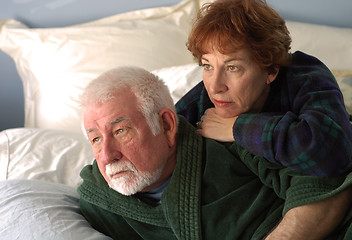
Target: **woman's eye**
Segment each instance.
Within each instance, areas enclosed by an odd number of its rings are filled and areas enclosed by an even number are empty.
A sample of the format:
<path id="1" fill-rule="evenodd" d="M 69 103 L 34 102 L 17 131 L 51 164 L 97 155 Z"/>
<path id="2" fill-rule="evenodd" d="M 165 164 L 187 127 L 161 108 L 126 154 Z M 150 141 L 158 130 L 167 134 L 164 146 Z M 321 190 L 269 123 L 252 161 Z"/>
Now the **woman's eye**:
<path id="1" fill-rule="evenodd" d="M 211 65 L 207 64 L 202 64 L 204 70 L 209 71 L 213 69 Z"/>
<path id="2" fill-rule="evenodd" d="M 237 67 L 233 65 L 229 66 L 226 68 L 230 71 L 234 71 L 238 70 L 238 67 Z"/>

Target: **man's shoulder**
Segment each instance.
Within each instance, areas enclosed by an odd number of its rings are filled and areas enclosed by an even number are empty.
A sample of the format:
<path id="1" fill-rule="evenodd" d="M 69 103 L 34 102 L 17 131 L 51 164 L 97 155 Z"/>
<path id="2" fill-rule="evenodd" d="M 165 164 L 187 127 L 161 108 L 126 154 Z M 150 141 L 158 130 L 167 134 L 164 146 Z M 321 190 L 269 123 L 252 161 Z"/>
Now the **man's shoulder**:
<path id="1" fill-rule="evenodd" d="M 78 193 L 81 195 L 88 191 L 91 191 L 91 189 L 98 189 L 102 190 L 109 187 L 105 180 L 101 174 L 97 165 L 96 159 L 92 164 L 88 165 L 87 165 L 81 170 L 80 175 L 83 181 L 81 185 L 80 185 L 78 189 Z"/>
<path id="2" fill-rule="evenodd" d="M 89 164 L 83 167 L 80 173 L 80 175 L 83 180 L 83 181 L 88 180 L 93 180 L 99 171 L 96 160 L 94 160 L 92 164 Z"/>

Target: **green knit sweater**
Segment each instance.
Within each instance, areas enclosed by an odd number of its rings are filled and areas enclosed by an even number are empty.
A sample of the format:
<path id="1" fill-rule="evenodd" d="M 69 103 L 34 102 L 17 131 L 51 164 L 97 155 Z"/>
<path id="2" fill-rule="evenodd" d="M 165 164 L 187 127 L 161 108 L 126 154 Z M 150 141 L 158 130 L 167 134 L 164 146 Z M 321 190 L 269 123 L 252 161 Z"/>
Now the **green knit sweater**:
<path id="1" fill-rule="evenodd" d="M 352 176 L 331 178 L 311 177 L 302 175 L 292 170 L 270 163 L 261 157 L 254 156 L 235 143 L 231 144 L 221 144 L 213 140 L 201 138 L 195 131 L 194 127 L 180 117 L 178 137 L 177 164 L 170 182 L 162 196 L 161 205 L 155 205 L 142 200 L 134 196 L 124 196 L 109 188 L 99 171 L 96 162 L 87 166 L 82 170 L 81 175 L 83 182 L 78 191 L 81 197 L 80 204 L 82 212 L 94 228 L 115 239 L 183 239 L 261 239 L 277 225 L 285 212 L 294 207 L 320 200 L 325 199 L 342 191 L 352 183 Z M 345 224 L 351 218 L 351 214 L 347 214 Z"/>

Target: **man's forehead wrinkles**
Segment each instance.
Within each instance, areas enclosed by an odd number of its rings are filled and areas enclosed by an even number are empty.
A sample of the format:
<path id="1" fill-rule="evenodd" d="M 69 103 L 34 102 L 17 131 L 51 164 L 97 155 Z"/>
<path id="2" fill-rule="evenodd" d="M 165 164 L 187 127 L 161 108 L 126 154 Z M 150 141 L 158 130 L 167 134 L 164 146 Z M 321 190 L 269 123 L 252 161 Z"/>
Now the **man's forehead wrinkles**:
<path id="1" fill-rule="evenodd" d="M 117 124 L 123 121 L 127 120 L 127 118 L 125 117 L 119 117 L 115 119 L 114 119 L 109 122 L 108 122 L 107 126 L 111 126 L 115 124 Z M 97 127 L 94 127 L 86 129 L 86 132 L 87 134 L 98 131 L 98 128 Z"/>
<path id="2" fill-rule="evenodd" d="M 121 122 L 127 120 L 126 118 L 122 116 L 123 117 L 119 117 L 109 122 L 109 125 L 113 125 Z"/>
<path id="3" fill-rule="evenodd" d="M 89 128 L 91 129 L 86 129 L 86 133 L 88 134 L 94 131 L 94 128 Z"/>

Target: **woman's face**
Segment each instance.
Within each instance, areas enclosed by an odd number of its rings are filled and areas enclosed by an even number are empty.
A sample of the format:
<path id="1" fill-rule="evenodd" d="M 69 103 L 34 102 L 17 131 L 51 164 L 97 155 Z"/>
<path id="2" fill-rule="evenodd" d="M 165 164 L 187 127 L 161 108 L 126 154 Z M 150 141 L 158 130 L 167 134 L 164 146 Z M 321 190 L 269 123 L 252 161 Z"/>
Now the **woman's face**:
<path id="1" fill-rule="evenodd" d="M 248 50 L 243 49 L 230 54 L 225 55 L 217 51 L 210 52 L 202 56 L 203 74 L 203 80 L 207 91 L 211 100 L 215 106 L 216 113 L 220 116 L 225 117 L 234 117 L 244 113 L 257 112 L 261 111 L 270 91 L 270 84 L 276 77 L 277 73 L 271 74 L 266 70 L 262 68 L 254 61 L 251 58 Z"/>

